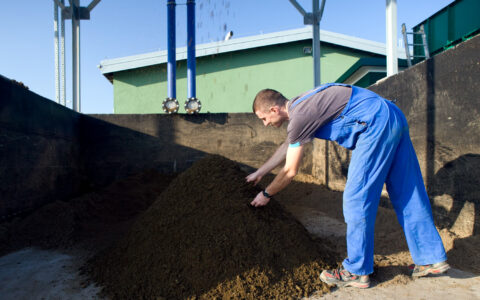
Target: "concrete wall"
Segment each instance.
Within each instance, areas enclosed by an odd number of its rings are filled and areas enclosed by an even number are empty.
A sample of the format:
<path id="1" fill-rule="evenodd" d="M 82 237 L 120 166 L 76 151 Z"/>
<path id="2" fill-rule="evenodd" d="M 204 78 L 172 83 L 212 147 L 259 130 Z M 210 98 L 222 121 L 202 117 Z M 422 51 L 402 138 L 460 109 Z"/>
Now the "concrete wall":
<path id="1" fill-rule="evenodd" d="M 444 185 L 449 182 L 438 182 L 437 173 L 448 164 L 460 157 L 470 154 L 480 154 L 480 35 L 475 38 L 459 45 L 455 48 L 440 54 L 409 69 L 370 87 L 374 91 L 388 99 L 397 99 L 397 104 L 405 114 L 409 122 L 411 138 L 415 146 L 425 180 L 430 188 L 434 188 L 434 185 Z"/>
<path id="2" fill-rule="evenodd" d="M 86 130 L 82 140 L 86 146 L 85 157 L 86 170 L 92 170 L 88 175 L 95 182 L 104 184 L 133 172 L 152 167 L 168 173 L 182 171 L 207 153 L 218 154 L 256 169 L 263 164 L 286 138 L 286 126 L 281 130 L 266 128 L 253 113 L 237 113 L 231 114 L 171 115 L 152 114 L 148 115 L 90 115 L 98 120 L 89 124 L 90 130 Z M 302 172 L 311 174 L 312 170 L 312 157 L 309 152 L 306 157 Z"/>
<path id="3" fill-rule="evenodd" d="M 409 122 L 411 135 L 420 163 L 428 191 L 439 215 L 442 215 L 447 226 L 465 227 L 465 231 L 480 232 L 480 112 L 480 34 L 473 38 L 427 60 L 406 71 L 370 87 L 374 91 L 387 98 L 398 100 L 398 104 L 405 113 Z"/>
<path id="4" fill-rule="evenodd" d="M 78 160 L 80 150 L 78 141 L 79 125 L 79 115 L 51 101 L 37 95 L 1 76 L 0 78 L 0 220 L 5 217 L 24 212 L 54 199 L 62 199 L 78 193 L 81 183 L 81 167 Z"/>

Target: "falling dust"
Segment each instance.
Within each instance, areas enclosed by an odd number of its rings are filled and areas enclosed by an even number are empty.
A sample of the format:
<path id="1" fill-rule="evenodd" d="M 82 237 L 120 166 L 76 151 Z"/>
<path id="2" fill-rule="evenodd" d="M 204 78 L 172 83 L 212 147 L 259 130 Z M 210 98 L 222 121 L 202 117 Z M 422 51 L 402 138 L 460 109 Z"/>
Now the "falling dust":
<path id="1" fill-rule="evenodd" d="M 231 31 L 231 24 L 236 23 L 235 16 L 235 12 L 230 12 L 230 8 L 231 4 L 229 0 L 223 0 L 219 1 L 211 0 L 203 1 L 197 3 L 198 9 L 196 18 L 197 22 L 196 26 L 198 39 L 197 37 L 198 43 L 207 43 L 220 41 L 224 40 L 228 31 Z"/>

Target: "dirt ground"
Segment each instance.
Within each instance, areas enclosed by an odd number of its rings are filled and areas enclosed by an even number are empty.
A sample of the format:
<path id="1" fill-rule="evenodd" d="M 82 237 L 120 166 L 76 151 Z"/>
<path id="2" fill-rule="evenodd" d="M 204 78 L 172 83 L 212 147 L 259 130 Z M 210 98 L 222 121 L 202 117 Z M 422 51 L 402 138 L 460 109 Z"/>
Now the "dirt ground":
<path id="1" fill-rule="evenodd" d="M 375 262 L 374 273 L 371 277 L 372 281 L 372 288 L 364 290 L 348 288 L 332 289 L 330 294 L 319 296 L 313 295 L 307 299 L 356 299 L 360 300 L 387 299 L 480 299 L 480 259 L 475 252 L 479 248 L 480 235 L 471 236 L 471 230 L 463 227 L 443 228 L 439 230 L 447 252 L 448 260 L 452 267 L 448 274 L 412 280 L 408 266 L 413 265 L 402 230 L 392 209 L 379 207 L 376 224 L 375 241 Z M 346 225 L 343 221 L 342 208 L 342 193 L 338 191 L 333 191 L 317 184 L 315 178 L 306 175 L 298 177 L 289 187 L 276 197 L 280 203 L 296 217 L 312 235 L 329 241 L 329 245 L 335 245 L 335 249 L 342 258 L 346 255 L 346 246 L 345 239 Z M 389 202 L 386 198 L 382 202 Z M 267 178 L 264 184 L 271 179 Z"/>
<path id="2" fill-rule="evenodd" d="M 114 184 L 102 190 L 82 196 L 71 203 L 55 203 L 28 217 L 0 225 L 0 249 L 4 255 L 0 260 L 0 293 L 2 299 L 60 298 L 79 299 L 99 299 L 107 295 L 120 299 L 151 298 L 160 291 L 150 288 L 160 281 L 167 283 L 161 292 L 168 299 L 187 299 L 196 294 L 200 298 L 280 298 L 335 299 L 339 298 L 372 299 L 480 299 L 480 261 L 477 254 L 480 238 L 462 227 L 441 228 L 440 232 L 453 268 L 446 276 L 411 280 L 408 267 L 412 262 L 400 227 L 391 209 L 380 207 L 377 218 L 375 242 L 375 272 L 372 277 L 374 287 L 368 290 L 330 289 L 318 282 L 318 271 L 345 258 L 345 226 L 343 222 L 341 192 L 328 190 L 309 176 L 300 176 L 284 191 L 275 197 L 276 201 L 266 209 L 254 210 L 244 205 L 258 190 L 248 186 L 232 184 L 231 178 L 244 177 L 235 166 L 228 173 L 216 176 L 216 184 L 198 180 L 196 173 L 174 179 L 183 190 L 167 188 L 172 179 L 151 171 Z M 201 199 L 186 209 L 181 208 L 192 194 Z M 136 283 L 128 288 L 111 285 L 115 281 Z M 244 201 L 236 205 L 224 200 L 231 196 Z M 225 195 L 214 201 L 205 200 L 215 190 L 215 195 Z M 205 178 L 217 172 L 213 166 L 209 172 L 200 173 Z M 102 284 L 103 292 L 98 294 L 101 289 L 92 282 L 91 277 Z M 265 185 L 272 177 L 261 182 L 260 186 Z M 161 240 L 150 237 L 159 235 L 164 236 Z M 217 162 L 219 167 L 225 169 L 225 165 Z"/>
<path id="3" fill-rule="evenodd" d="M 332 191 L 316 183 L 315 178 L 303 174 L 283 192 L 276 197 L 278 201 L 296 216 L 312 234 L 333 241 L 338 253 L 346 255 L 346 246 L 344 237 L 346 228 L 343 221 L 342 208 L 342 193 L 338 191 Z M 397 220 L 394 210 L 383 206 L 378 209 L 375 231 L 375 268 L 374 278 L 384 286 L 399 281 L 409 280 L 409 271 L 407 267 L 413 263 L 410 256 L 402 229 Z M 473 225 L 469 228 L 454 225 L 450 228 L 438 227 L 441 236 L 448 256 L 449 263 L 455 268 L 476 274 L 480 274 L 480 260 L 475 253 L 480 246 L 480 234 L 472 235 Z M 389 200 L 383 196 L 381 202 L 388 206 Z M 437 218 L 434 212 L 434 219 Z M 328 218 L 318 216 L 328 216 Z M 467 218 L 469 216 L 459 216 Z"/>

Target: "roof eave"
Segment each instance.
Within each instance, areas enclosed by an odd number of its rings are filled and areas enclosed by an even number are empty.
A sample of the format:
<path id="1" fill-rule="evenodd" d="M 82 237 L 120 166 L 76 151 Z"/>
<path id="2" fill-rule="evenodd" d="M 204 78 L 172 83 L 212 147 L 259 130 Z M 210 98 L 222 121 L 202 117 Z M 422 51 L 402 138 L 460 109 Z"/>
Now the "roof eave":
<path id="1" fill-rule="evenodd" d="M 240 38 L 204 44 L 200 44 L 195 47 L 196 57 L 200 57 L 217 54 L 274 45 L 305 40 L 310 40 L 312 37 L 312 27 L 304 27 L 304 28 Z M 144 67 L 166 63 L 168 51 L 163 50 L 113 59 L 102 60 L 99 67 L 103 75 L 112 82 L 111 78 L 115 72 L 124 71 Z M 328 43 L 381 55 L 386 55 L 386 46 L 382 43 L 341 34 L 323 30 L 320 30 L 320 38 L 321 42 Z M 176 48 L 176 60 L 179 61 L 187 59 L 187 47 Z M 399 58 L 406 58 L 405 51 L 399 48 L 398 54 Z"/>

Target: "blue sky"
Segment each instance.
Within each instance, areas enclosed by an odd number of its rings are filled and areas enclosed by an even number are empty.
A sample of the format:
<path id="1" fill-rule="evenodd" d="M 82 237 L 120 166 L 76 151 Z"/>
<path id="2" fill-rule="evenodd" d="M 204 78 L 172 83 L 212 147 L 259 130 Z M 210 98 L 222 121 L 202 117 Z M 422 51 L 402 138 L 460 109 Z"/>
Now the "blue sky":
<path id="1" fill-rule="evenodd" d="M 113 86 L 101 73 L 97 66 L 101 60 L 139 54 L 166 49 L 167 34 L 166 25 L 166 0 L 103 0 L 91 11 L 91 19 L 81 21 L 81 104 L 83 113 L 113 113 Z M 33 91 L 49 99 L 55 99 L 54 66 L 53 0 L 24 0 L 22 1 L 3 1 L 0 11 L 0 74 L 24 83 Z M 225 33 L 232 30 L 235 38 L 304 27 L 301 15 L 288 0 L 196 0 L 196 38 L 198 44 L 223 40 Z M 385 43 L 385 0 L 327 0 L 321 25 L 321 29 Z M 398 28 L 403 22 L 410 29 L 454 0 L 397 0 L 398 12 Z M 186 36 L 186 0 L 177 0 L 177 47 L 185 46 Z M 67 101 L 71 101 L 71 21 L 67 19 L 65 28 L 66 32 L 67 92 Z M 311 11 L 312 0 L 297 0 L 306 11 Z M 80 0 L 81 6 L 87 6 L 92 0 Z"/>

